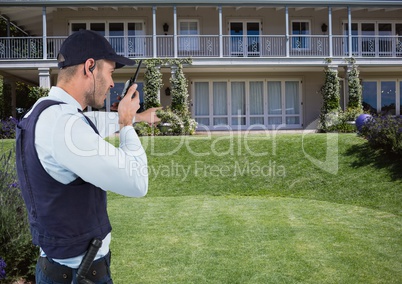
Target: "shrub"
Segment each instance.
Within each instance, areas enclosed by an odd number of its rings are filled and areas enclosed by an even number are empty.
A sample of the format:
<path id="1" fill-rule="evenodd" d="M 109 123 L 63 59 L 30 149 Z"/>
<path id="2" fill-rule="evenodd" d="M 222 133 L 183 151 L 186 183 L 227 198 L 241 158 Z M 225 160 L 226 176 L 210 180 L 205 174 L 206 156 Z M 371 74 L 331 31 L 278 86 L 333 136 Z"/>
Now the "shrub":
<path id="1" fill-rule="evenodd" d="M 6 264 L 2 258 L 0 256 L 0 280 L 2 280 L 6 278 L 6 274 L 5 267 L 6 269 Z"/>
<path id="2" fill-rule="evenodd" d="M 402 116 L 395 116 L 387 115 L 385 116 L 376 116 L 365 122 L 362 128 L 361 135 L 366 138 L 370 146 L 375 149 L 380 149 L 388 153 L 398 154 L 396 155 L 402 156 Z"/>
<path id="3" fill-rule="evenodd" d="M 175 135 L 180 135 L 185 134 L 184 130 L 184 124 L 182 118 L 175 114 L 169 107 L 165 109 L 167 110 L 158 110 L 156 114 L 161 120 L 159 126 L 162 130 L 161 131 L 162 134 Z M 163 130 L 162 128 L 166 128 L 166 130 Z"/>
<path id="4" fill-rule="evenodd" d="M 35 102 L 40 98 L 48 96 L 50 89 L 36 86 L 29 86 L 29 92 L 28 96 L 32 99 L 33 102 Z"/>
<path id="5" fill-rule="evenodd" d="M 158 128 L 145 122 L 137 122 L 139 123 L 135 123 L 134 127 L 136 131 L 139 136 L 146 136 L 159 135 L 160 132 Z"/>
<path id="6" fill-rule="evenodd" d="M 6 154 L 0 155 L 0 256 L 6 265 L 4 273 L 8 277 L 0 282 L 1 283 L 10 283 L 14 280 L 22 277 L 28 280 L 34 280 L 35 267 L 36 259 L 38 255 L 38 250 L 32 243 L 30 234 L 26 209 L 17 181 L 14 153 L 12 149 Z"/>
<path id="7" fill-rule="evenodd" d="M 11 139 L 15 138 L 15 130 L 17 122 L 17 121 L 15 118 L 11 117 L 7 119 L 0 120 L 0 139 Z"/>
<path id="8" fill-rule="evenodd" d="M 334 70 L 329 67 L 325 69 L 325 82 L 320 91 L 323 98 L 323 105 L 321 111 L 318 128 L 321 131 L 326 132 L 331 131 L 334 124 L 336 124 L 340 110 L 340 90 L 339 79 L 337 70 Z"/>
<path id="9" fill-rule="evenodd" d="M 349 133 L 353 133 L 357 131 L 355 123 L 356 118 L 362 113 L 357 109 L 348 109 L 345 111 L 340 110 L 328 113 L 324 116 L 322 115 L 320 119 L 320 124 L 319 129 L 324 132 L 332 132 Z"/>

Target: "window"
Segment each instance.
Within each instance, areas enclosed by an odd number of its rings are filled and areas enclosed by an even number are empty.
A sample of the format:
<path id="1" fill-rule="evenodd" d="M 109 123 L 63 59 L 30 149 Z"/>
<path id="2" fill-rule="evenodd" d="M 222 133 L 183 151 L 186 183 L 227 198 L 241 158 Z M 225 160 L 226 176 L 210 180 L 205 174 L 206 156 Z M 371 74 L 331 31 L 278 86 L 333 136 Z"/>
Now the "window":
<path id="1" fill-rule="evenodd" d="M 116 53 L 120 55 L 124 54 L 124 23 L 109 23 L 109 38 L 108 36 L 109 41 L 116 52 Z"/>
<path id="2" fill-rule="evenodd" d="M 300 80 L 275 80 L 273 81 L 260 79 L 250 80 L 239 80 L 233 81 L 228 79 L 216 81 L 200 81 L 194 83 L 193 94 L 193 111 L 195 119 L 198 123 L 204 127 L 227 129 L 232 126 L 235 129 L 246 129 L 249 127 L 258 127 L 264 129 L 281 126 L 296 127 L 301 127 L 301 84 Z"/>
<path id="3" fill-rule="evenodd" d="M 87 29 L 86 24 L 87 23 L 72 23 L 71 25 L 71 29 L 72 33 L 76 32 L 82 29 L 84 30 Z"/>
<path id="4" fill-rule="evenodd" d="M 234 125 L 246 125 L 246 105 L 245 82 L 231 82 L 231 113 L 232 119 L 231 124 Z"/>
<path id="5" fill-rule="evenodd" d="M 145 37 L 144 24 L 141 22 L 129 22 L 127 25 L 127 32 L 128 36 L 127 51 L 128 51 L 127 56 L 144 56 L 146 48 L 146 42 Z"/>
<path id="6" fill-rule="evenodd" d="M 381 113 L 389 114 L 394 115 L 396 114 L 396 82 L 394 81 L 382 81 L 381 84 Z"/>
<path id="7" fill-rule="evenodd" d="M 292 29 L 292 48 L 295 49 L 309 49 L 310 47 L 310 40 L 308 36 L 306 35 L 310 35 L 310 22 L 308 21 L 292 21 L 292 25 L 291 23 Z"/>
<path id="8" fill-rule="evenodd" d="M 364 110 L 369 111 L 372 113 L 376 113 L 377 111 L 377 83 L 376 81 L 372 82 L 368 81 L 363 81 L 362 85 L 363 93 L 362 91 L 363 101 L 363 106 Z"/>
<path id="9" fill-rule="evenodd" d="M 179 37 L 179 51 L 191 52 L 192 51 L 198 51 L 200 48 L 199 39 L 198 34 L 199 36 L 199 24 L 197 20 L 180 20 L 179 23 L 179 29 L 178 33 Z"/>
<path id="10" fill-rule="evenodd" d="M 207 82 L 196 82 L 195 85 L 195 93 L 194 108 L 195 106 L 194 113 L 196 122 L 203 125 L 210 125 L 209 118 L 209 83 Z"/>
<path id="11" fill-rule="evenodd" d="M 356 23 L 352 23 L 351 27 L 352 43 L 352 51 L 354 56 L 358 54 L 359 50 L 359 43 L 358 32 L 359 34 L 358 28 L 358 24 Z M 344 33 L 347 37 L 347 38 L 344 43 L 344 52 L 347 56 L 349 53 L 349 27 L 347 23 L 345 23 L 344 26 Z"/>
<path id="12" fill-rule="evenodd" d="M 402 24 L 396 24 L 395 27 L 396 43 L 395 41 L 396 56 L 400 57 L 401 55 L 402 57 Z"/>
<path id="13" fill-rule="evenodd" d="M 107 38 L 117 54 L 129 57 L 145 56 L 146 46 L 144 27 L 144 23 L 142 22 L 123 21 L 117 22 L 80 22 L 79 21 L 70 23 L 71 29 L 71 34 L 82 29 L 90 29 L 96 31 Z"/>
<path id="14" fill-rule="evenodd" d="M 213 121 L 213 125 L 228 125 L 228 121 L 227 100 L 227 83 L 225 82 L 213 82 L 213 114 L 214 116 Z"/>
<path id="15" fill-rule="evenodd" d="M 271 125 L 277 125 L 277 126 L 282 124 L 295 126 L 300 125 L 300 81 L 291 81 L 286 80 L 286 81 L 267 81 L 268 99 L 268 124 Z"/>
<path id="16" fill-rule="evenodd" d="M 363 21 L 361 22 L 352 23 L 352 44 L 353 56 L 376 57 L 387 57 L 402 56 L 402 23 L 398 22 L 385 21 L 369 22 Z M 347 55 L 349 54 L 348 36 L 344 44 L 344 54 Z M 348 24 L 346 21 L 344 24 L 344 35 L 349 36 Z"/>
<path id="17" fill-rule="evenodd" d="M 392 41 L 393 41 L 391 37 L 392 35 L 392 24 L 388 23 L 381 23 L 379 24 L 378 25 L 378 33 L 379 37 L 378 39 L 379 55 L 382 56 L 390 56 L 392 52 Z"/>
<path id="18" fill-rule="evenodd" d="M 246 57 L 254 57 L 259 56 L 260 52 L 260 21 L 236 21 L 230 22 L 229 28 L 230 32 L 230 52 L 231 56 Z"/>
<path id="19" fill-rule="evenodd" d="M 97 32 L 103 36 L 107 35 L 106 34 L 105 29 L 105 23 L 90 23 L 90 29 Z"/>
<path id="20" fill-rule="evenodd" d="M 367 56 L 375 56 L 376 48 L 374 34 L 375 36 L 375 24 L 371 23 L 362 23 L 361 26 L 361 35 L 362 35 L 361 39 L 362 43 L 362 55 Z"/>
<path id="21" fill-rule="evenodd" d="M 401 90 L 402 82 L 399 80 L 373 80 L 369 81 L 363 81 L 362 85 L 363 87 L 363 109 L 372 113 L 376 113 L 396 115 L 400 115 L 401 95 Z"/>

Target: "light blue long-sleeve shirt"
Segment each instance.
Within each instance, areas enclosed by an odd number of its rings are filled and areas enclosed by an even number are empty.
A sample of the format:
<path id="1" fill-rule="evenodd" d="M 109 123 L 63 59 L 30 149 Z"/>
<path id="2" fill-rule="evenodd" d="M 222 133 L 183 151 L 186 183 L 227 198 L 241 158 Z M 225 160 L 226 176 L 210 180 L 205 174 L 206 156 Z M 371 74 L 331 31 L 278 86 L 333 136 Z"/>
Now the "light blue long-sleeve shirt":
<path id="1" fill-rule="evenodd" d="M 54 105 L 43 111 L 39 117 L 35 131 L 35 145 L 39 159 L 47 173 L 58 181 L 64 184 L 70 183 L 78 177 L 106 191 L 110 191 L 130 197 L 142 197 L 148 192 L 148 171 L 146 154 L 136 133 L 132 126 L 125 126 L 121 130 L 118 121 L 118 114 L 114 112 L 86 112 L 85 114 L 95 125 L 99 131 L 99 135 L 95 133 L 79 110 L 81 106 L 75 99 L 59 87 L 52 87 L 48 96 L 39 100 L 50 99 L 65 102 L 65 104 Z M 80 255 L 69 259 L 54 259 L 55 262 L 77 269 L 84 255 Z M 111 239 L 110 232 L 105 238 L 95 259 L 105 256 L 108 252 Z M 113 134 L 120 129 L 120 146 L 116 147 L 105 141 L 104 138 Z M 45 252 L 41 250 L 41 255 L 46 256 Z"/>

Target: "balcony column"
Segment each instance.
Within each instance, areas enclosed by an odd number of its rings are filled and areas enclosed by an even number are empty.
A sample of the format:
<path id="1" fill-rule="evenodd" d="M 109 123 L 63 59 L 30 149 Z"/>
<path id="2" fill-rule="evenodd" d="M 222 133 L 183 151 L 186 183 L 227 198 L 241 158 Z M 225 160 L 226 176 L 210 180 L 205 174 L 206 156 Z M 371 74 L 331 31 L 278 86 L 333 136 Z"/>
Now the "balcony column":
<path id="1" fill-rule="evenodd" d="M 153 25 L 153 37 L 152 35 L 153 41 L 153 58 L 156 58 L 157 56 L 157 46 L 156 29 L 156 7 L 154 6 L 152 7 L 152 11 L 153 19 L 152 17 Z"/>
<path id="2" fill-rule="evenodd" d="M 348 41 L 349 57 L 353 57 L 352 44 L 352 24 L 351 9 L 349 5 L 348 10 Z"/>
<path id="3" fill-rule="evenodd" d="M 222 6 L 220 6 L 218 7 L 219 15 L 219 57 L 223 57 L 223 32 L 222 15 Z"/>
<path id="4" fill-rule="evenodd" d="M 39 87 L 45 88 L 49 88 L 51 87 L 50 76 L 50 68 L 38 68 L 39 76 Z"/>
<path id="5" fill-rule="evenodd" d="M 175 5 L 173 8 L 174 24 L 174 58 L 177 58 L 178 56 L 178 49 L 177 32 L 177 8 Z"/>
<path id="6" fill-rule="evenodd" d="M 42 22 L 43 32 L 43 38 L 42 36 L 43 42 L 43 59 L 47 59 L 47 24 L 46 13 L 46 9 L 45 5 L 42 9 L 42 18 L 43 24 Z"/>
<path id="7" fill-rule="evenodd" d="M 332 58 L 333 56 L 333 42 L 332 25 L 332 7 L 328 7 L 328 27 L 329 45 L 329 57 Z"/>
<path id="8" fill-rule="evenodd" d="M 177 66 L 176 65 L 172 65 L 171 68 L 171 78 L 174 79 L 176 78 Z"/>
<path id="9" fill-rule="evenodd" d="M 285 30 L 286 36 L 286 57 L 289 57 L 290 55 L 290 48 L 289 31 L 289 19 L 288 6 L 286 6 L 285 9 L 285 24 L 286 32 Z"/>

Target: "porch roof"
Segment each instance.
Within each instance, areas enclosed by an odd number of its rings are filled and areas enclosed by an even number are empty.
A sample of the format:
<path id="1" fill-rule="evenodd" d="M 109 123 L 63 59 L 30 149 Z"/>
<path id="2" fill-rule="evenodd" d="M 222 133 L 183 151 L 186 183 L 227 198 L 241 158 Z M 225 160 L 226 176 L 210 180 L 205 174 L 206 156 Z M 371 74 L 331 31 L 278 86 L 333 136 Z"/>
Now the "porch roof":
<path id="1" fill-rule="evenodd" d="M 370 6 L 379 7 L 387 7 L 391 6 L 398 7 L 402 6 L 402 1 L 398 0 L 385 0 L 381 1 L 367 0 L 332 0 L 328 1 L 316 0 L 286 0 L 282 1 L 264 0 L 253 0 L 245 2 L 244 0 L 199 0 L 195 3 L 191 0 L 150 0 L 146 1 L 142 0 L 116 0 L 112 1 L 108 0 L 1 0 L 0 6 L 51 6 L 117 6 L 124 5 L 137 6 L 167 5 L 165 6 L 182 5 L 201 6 L 201 5 L 244 6 L 266 5 L 273 6 L 318 6 L 362 6 L 366 7 Z"/>

